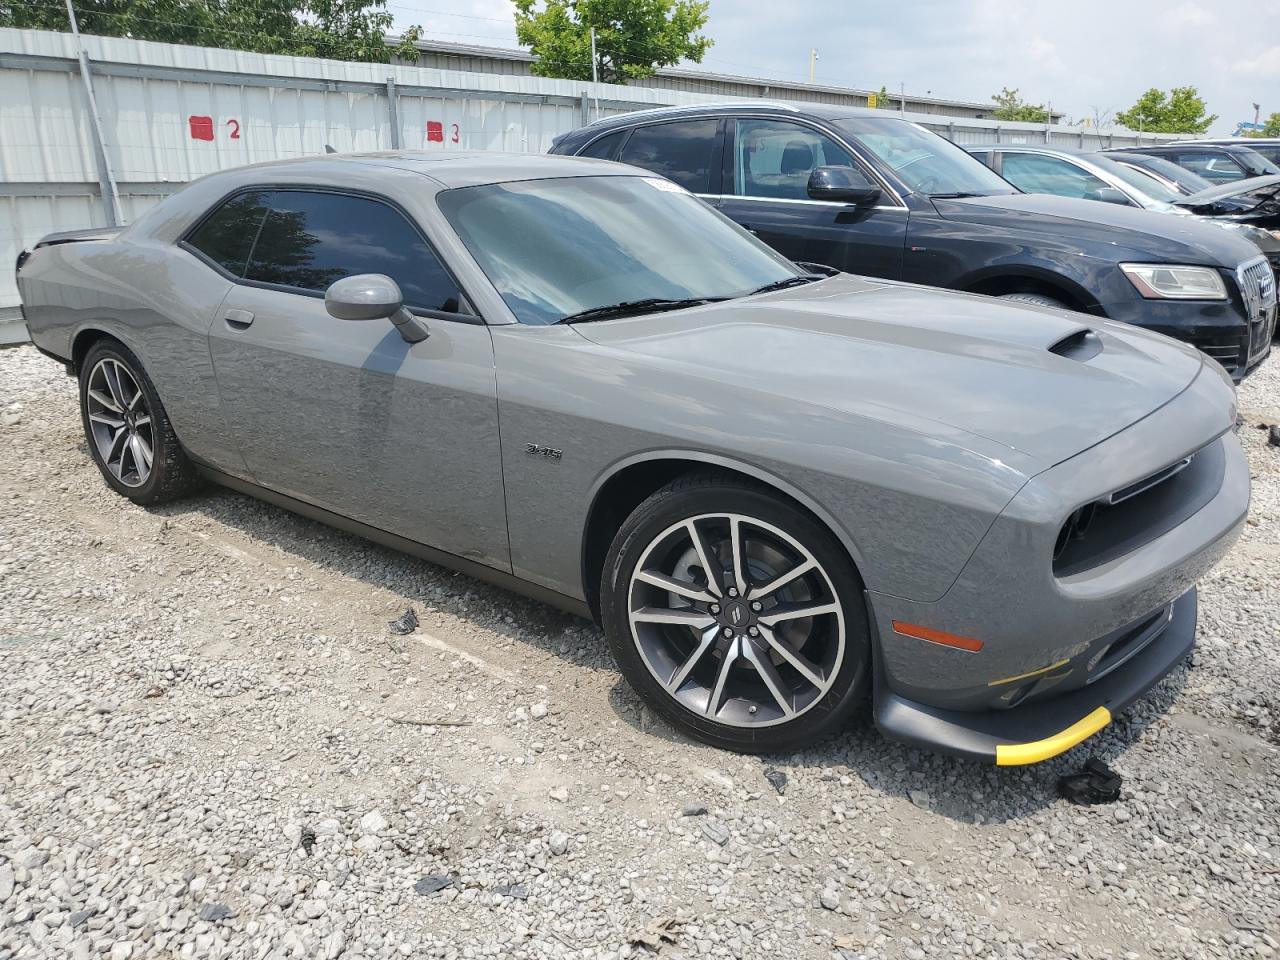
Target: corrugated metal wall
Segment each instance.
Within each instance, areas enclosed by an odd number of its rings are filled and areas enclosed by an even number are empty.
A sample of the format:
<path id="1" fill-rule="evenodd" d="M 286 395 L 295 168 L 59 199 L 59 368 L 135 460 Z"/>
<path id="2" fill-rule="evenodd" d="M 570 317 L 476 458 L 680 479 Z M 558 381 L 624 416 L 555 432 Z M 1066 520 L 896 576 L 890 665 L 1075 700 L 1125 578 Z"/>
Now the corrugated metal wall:
<path id="1" fill-rule="evenodd" d="M 556 135 L 574 129 L 591 117 L 658 105 L 702 103 L 727 99 L 679 91 L 408 66 L 341 62 L 179 46 L 117 38 L 84 37 L 103 128 L 105 153 L 126 223 L 180 184 L 213 171 L 252 162 L 323 153 L 326 143 L 341 152 L 403 148 L 432 150 L 473 149 L 545 153 Z M 105 225 L 109 213 L 100 191 L 93 125 L 71 35 L 0 28 L 0 310 L 18 303 L 11 265 L 22 248 L 49 232 Z M 1023 138 L 1028 142 L 1045 142 L 1044 126 L 907 114 L 909 118 L 962 142 Z M 1053 141 L 1082 146 L 1079 133 L 1053 129 Z M 397 123 L 393 126 L 388 81 L 394 82 Z"/>

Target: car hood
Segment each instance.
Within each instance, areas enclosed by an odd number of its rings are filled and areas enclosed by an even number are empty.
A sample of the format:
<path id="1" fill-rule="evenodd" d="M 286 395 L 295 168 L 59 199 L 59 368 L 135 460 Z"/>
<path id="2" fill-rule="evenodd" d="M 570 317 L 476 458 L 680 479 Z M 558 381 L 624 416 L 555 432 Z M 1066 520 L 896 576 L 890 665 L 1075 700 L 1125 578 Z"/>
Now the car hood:
<path id="1" fill-rule="evenodd" d="M 1180 199 L 1175 203 L 1179 206 L 1193 209 L 1199 207 L 1211 206 L 1225 200 L 1236 200 L 1241 202 L 1238 208 L 1241 212 L 1246 212 L 1268 203 L 1280 199 L 1280 175 L 1251 178 L 1231 183 L 1218 185 Z"/>
<path id="2" fill-rule="evenodd" d="M 994 226 L 1023 233 L 1051 235 L 1059 239 L 1069 238 L 1081 242 L 1091 256 L 1122 260 L 1211 264 L 1233 269 L 1253 255 L 1246 242 L 1188 217 L 1172 222 L 1162 213 L 1095 201 L 1038 194 L 1016 194 L 932 201 L 939 215 L 948 220 Z"/>
<path id="3" fill-rule="evenodd" d="M 959 431 L 1019 452 L 1045 468 L 1069 458 L 1143 418 L 1185 389 L 1204 366 L 1196 351 L 1151 332 L 1072 312 L 918 286 L 843 275 L 798 288 L 674 312 L 576 325 L 575 330 L 595 344 L 639 354 L 667 367 L 670 373 L 720 381 L 731 387 L 767 394 L 855 416 L 885 421 L 940 437 Z"/>

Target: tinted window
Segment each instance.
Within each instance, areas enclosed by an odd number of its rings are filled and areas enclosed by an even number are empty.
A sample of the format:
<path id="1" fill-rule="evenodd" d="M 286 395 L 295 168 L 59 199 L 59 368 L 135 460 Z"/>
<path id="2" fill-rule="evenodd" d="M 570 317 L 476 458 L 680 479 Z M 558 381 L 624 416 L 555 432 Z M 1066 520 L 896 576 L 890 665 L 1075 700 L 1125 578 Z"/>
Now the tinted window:
<path id="1" fill-rule="evenodd" d="M 808 176 L 816 166 L 830 165 L 853 167 L 854 162 L 850 154 L 829 137 L 802 125 L 782 121 L 745 119 L 736 121 L 734 193 L 740 196 L 793 199 L 807 199 Z"/>
<path id="2" fill-rule="evenodd" d="M 1249 147 L 1260 154 L 1273 164 L 1280 165 L 1280 145 L 1260 145 Z"/>
<path id="3" fill-rule="evenodd" d="M 661 179 L 635 176 L 596 176 L 522 181 L 448 190 L 437 197 L 441 210 L 517 318 L 523 323 L 548 324 L 588 309 L 633 300 L 731 297 L 746 294 L 761 286 L 796 275 L 796 268 L 746 231 L 719 214 L 705 202 Z"/>
<path id="4" fill-rule="evenodd" d="M 1185 152 L 1173 157 L 1178 164 L 1196 173 L 1215 184 L 1231 182 L 1245 178 L 1245 171 L 1227 155 L 1218 155 L 1200 152 Z"/>
<path id="5" fill-rule="evenodd" d="M 1007 180 L 1026 192 L 1090 199 L 1108 185 L 1096 176 L 1068 161 L 1044 155 L 1003 152 L 1002 173 Z"/>
<path id="6" fill-rule="evenodd" d="M 639 166 L 669 178 L 694 193 L 711 193 L 711 172 L 716 161 L 718 120 L 712 119 L 657 124 L 636 128 L 622 151 L 621 161 Z"/>
<path id="7" fill-rule="evenodd" d="M 580 152 L 579 156 L 613 160 L 618 147 L 627 131 L 623 129 L 607 135 L 596 140 Z"/>
<path id="8" fill-rule="evenodd" d="M 232 274 L 238 277 L 243 275 L 254 240 L 267 210 L 261 193 L 250 193 L 231 198 L 213 212 L 188 238 L 187 242 Z"/>
<path id="9" fill-rule="evenodd" d="M 269 210 L 252 253 L 246 279 L 321 292 L 336 279 L 357 274 L 376 273 L 388 275 L 400 285 L 406 305 L 412 308 L 458 312 L 460 296 L 454 283 L 416 229 L 392 206 L 372 199 L 327 193 L 300 191 L 276 191 L 259 195 Z"/>

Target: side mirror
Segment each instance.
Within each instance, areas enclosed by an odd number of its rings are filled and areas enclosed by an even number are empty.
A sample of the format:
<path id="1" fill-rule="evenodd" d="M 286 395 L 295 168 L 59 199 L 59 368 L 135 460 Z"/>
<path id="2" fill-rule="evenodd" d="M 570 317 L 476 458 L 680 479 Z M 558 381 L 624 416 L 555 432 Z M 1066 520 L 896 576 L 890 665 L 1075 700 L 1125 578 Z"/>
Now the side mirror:
<path id="1" fill-rule="evenodd" d="M 326 311 L 336 319 L 355 321 L 390 319 L 407 343 L 415 343 L 426 339 L 429 333 L 425 325 L 403 306 L 403 295 L 397 283 L 389 277 L 381 274 L 361 274 L 340 279 L 329 286 L 325 294 Z"/>
<path id="2" fill-rule="evenodd" d="M 1126 195 L 1119 189 L 1112 187 L 1106 186 L 1090 192 L 1086 194 L 1085 199 L 1093 200 L 1121 205 L 1130 206 L 1134 205 Z"/>
<path id="3" fill-rule="evenodd" d="M 861 172 L 854 168 L 843 166 L 821 166 L 814 169 L 810 175 L 807 187 L 808 196 L 815 200 L 849 203 L 859 205 L 869 205 L 875 203 L 881 195 L 881 190 L 870 182 Z"/>

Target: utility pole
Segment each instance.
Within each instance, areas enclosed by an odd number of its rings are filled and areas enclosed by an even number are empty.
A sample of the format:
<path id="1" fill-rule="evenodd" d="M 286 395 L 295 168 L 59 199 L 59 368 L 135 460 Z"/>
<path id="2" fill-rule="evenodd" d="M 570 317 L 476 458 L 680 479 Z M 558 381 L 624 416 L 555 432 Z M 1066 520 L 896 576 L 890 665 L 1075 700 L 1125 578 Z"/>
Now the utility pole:
<path id="1" fill-rule="evenodd" d="M 818 50 L 812 47 L 809 52 L 808 80 L 811 85 L 815 82 L 814 71 L 816 61 L 820 59 Z"/>
<path id="2" fill-rule="evenodd" d="M 595 28 L 591 26 L 590 31 L 592 70 L 593 83 L 598 85 L 599 81 L 598 70 L 598 63 L 596 49 L 596 37 Z M 599 119 L 599 107 L 598 86 L 595 90 L 595 119 Z"/>
<path id="3" fill-rule="evenodd" d="M 900 82 L 900 116 L 905 117 L 905 82 Z"/>
<path id="4" fill-rule="evenodd" d="M 121 225 L 124 219 L 115 182 L 111 172 L 105 149 L 105 143 L 87 55 L 82 42 L 72 0 L 66 0 L 66 6 L 78 56 L 80 71 L 90 108 L 90 114 L 95 135 L 95 158 L 97 162 L 101 193 L 108 225 L 113 226 Z"/>

